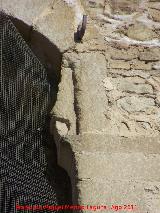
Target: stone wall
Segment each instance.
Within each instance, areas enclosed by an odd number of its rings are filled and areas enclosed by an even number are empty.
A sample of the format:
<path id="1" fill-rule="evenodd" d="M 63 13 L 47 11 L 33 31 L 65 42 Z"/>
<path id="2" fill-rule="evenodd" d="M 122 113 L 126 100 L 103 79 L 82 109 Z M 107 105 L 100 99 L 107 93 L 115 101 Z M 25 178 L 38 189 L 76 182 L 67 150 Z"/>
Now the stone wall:
<path id="1" fill-rule="evenodd" d="M 114 204 L 121 205 L 131 203 L 137 206 L 136 212 L 141 213 L 149 213 L 153 212 L 158 213 L 160 209 L 159 176 L 159 169 L 160 161 L 158 148 L 159 146 L 159 96 L 160 80 L 159 76 L 160 66 L 160 52 L 159 31 L 160 27 L 159 23 L 155 17 L 158 12 L 158 2 L 140 1 L 122 1 L 100 1 L 81 1 L 89 16 L 88 29 L 82 43 L 76 44 L 74 48 L 66 52 L 63 56 L 62 71 L 67 73 L 71 92 L 64 93 L 64 88 L 61 92 L 62 85 L 60 84 L 59 96 L 63 106 L 66 104 L 66 96 L 72 106 L 68 105 L 70 112 L 67 116 L 67 122 L 63 121 L 63 126 L 55 125 L 55 130 L 54 135 L 58 138 L 65 135 L 66 128 L 69 122 L 67 136 L 57 145 L 59 152 L 59 163 L 67 170 L 71 177 L 73 189 L 73 199 L 74 203 L 84 204 L 101 205 L 106 204 L 110 205 Z M 57 101 L 56 112 L 53 108 L 53 116 L 58 115 L 57 110 L 60 106 Z M 151 8 L 156 5 L 156 13 L 151 15 Z M 66 164 L 66 159 L 71 159 L 69 160 Z M 73 94 L 68 97 L 67 94 Z M 68 84 L 66 81 L 63 85 Z M 64 110 L 61 108 L 60 113 Z M 75 131 L 77 136 L 73 134 Z"/>
<path id="2" fill-rule="evenodd" d="M 160 63 L 160 2 L 153 0 L 80 0 L 64 0 L 56 1 L 34 4 L 31 10 L 35 17 L 29 21 L 32 16 L 24 16 L 17 7 L 6 1 L 2 5 L 5 10 L 10 11 L 16 16 L 34 27 L 40 33 L 46 37 L 51 43 L 55 45 L 62 56 L 61 70 L 59 72 L 60 80 L 56 102 L 51 112 L 52 118 L 50 128 L 57 146 L 58 162 L 69 174 L 72 184 L 72 195 L 74 204 L 113 205 L 133 204 L 137 206 L 136 213 L 159 213 L 160 209 L 160 153 L 159 149 L 160 143 Z M 88 15 L 87 30 L 82 42 L 74 43 L 74 33 L 83 13 Z M 48 61 L 52 59 L 51 68 L 56 64 L 56 57 L 49 54 Z M 43 7 L 37 16 L 33 11 L 37 9 Z M 38 46 L 39 40 L 34 39 L 32 44 Z M 45 44 L 41 52 L 48 52 Z"/>
<path id="3" fill-rule="evenodd" d="M 90 16 L 89 23 L 89 28 L 83 44 L 77 44 L 73 51 L 64 55 L 64 59 L 71 61 L 67 68 L 74 70 L 73 75 L 75 83 L 77 82 L 75 91 L 80 90 L 77 94 L 79 100 L 76 103 L 81 110 L 84 108 L 84 112 L 78 112 L 78 120 L 81 120 L 78 132 L 98 131 L 107 132 L 110 134 L 124 136 L 159 135 L 159 81 L 160 59 L 160 50 L 159 33 L 160 25 L 155 17 L 159 10 L 159 3 L 155 1 L 129 1 L 125 0 L 121 1 L 106 1 L 102 0 L 98 1 L 82 1 L 83 4 Z M 149 14 L 153 7 L 156 8 L 157 13 Z M 96 25 L 93 33 L 90 25 Z M 91 113 L 87 114 L 90 107 Z M 96 127 L 92 127 L 94 122 Z M 86 106 L 82 105 L 85 101 Z M 95 105 L 92 101 L 96 101 Z M 96 95 L 96 100 L 93 99 Z M 86 121 L 87 123 L 82 126 Z M 89 119 L 87 116 L 91 116 Z"/>

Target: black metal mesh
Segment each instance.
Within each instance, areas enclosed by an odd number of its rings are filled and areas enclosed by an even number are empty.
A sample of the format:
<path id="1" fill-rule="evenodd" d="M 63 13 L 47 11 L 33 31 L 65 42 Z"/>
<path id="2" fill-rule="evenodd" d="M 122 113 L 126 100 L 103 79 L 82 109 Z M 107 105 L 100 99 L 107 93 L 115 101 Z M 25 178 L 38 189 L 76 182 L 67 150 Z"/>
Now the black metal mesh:
<path id="1" fill-rule="evenodd" d="M 0 72 L 0 213 L 9 213 L 16 212 L 15 204 L 18 203 L 22 205 L 31 205 L 35 204 L 42 205 L 48 204 L 57 205 L 56 193 L 48 182 L 44 174 L 46 168 L 45 147 L 47 136 L 47 132 L 45 126 L 50 98 L 50 86 L 47 80 L 47 76 L 44 68 L 35 56 L 22 38 L 9 18 L 0 12 L 0 63 L 1 67 Z M 47 212 L 47 210 L 43 210 L 43 212 Z"/>

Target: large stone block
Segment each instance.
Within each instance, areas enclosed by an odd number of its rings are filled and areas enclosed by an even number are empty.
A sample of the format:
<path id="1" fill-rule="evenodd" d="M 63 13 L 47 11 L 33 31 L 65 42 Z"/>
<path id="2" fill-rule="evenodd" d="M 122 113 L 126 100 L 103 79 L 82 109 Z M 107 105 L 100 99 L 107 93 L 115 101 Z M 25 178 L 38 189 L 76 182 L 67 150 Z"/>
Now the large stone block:
<path id="1" fill-rule="evenodd" d="M 118 0 L 120 1 L 115 0 L 111 0 L 109 1 L 112 7 L 113 13 L 125 14 L 129 14 L 133 12 L 138 11 L 139 9 L 140 0 Z"/>
<path id="2" fill-rule="evenodd" d="M 129 70 L 131 67 L 129 62 L 122 60 L 111 60 L 109 63 L 109 68 L 118 69 L 124 69 Z"/>
<path id="3" fill-rule="evenodd" d="M 137 136 L 130 138 L 115 136 L 110 135 L 110 134 L 86 133 L 87 134 L 78 135 L 74 136 L 74 135 L 67 136 L 64 141 L 66 143 L 71 145 L 74 152 L 79 152 L 83 151 L 93 153 L 97 153 L 95 152 L 102 153 L 111 153 L 109 154 L 116 153 L 129 153 L 133 152 L 138 153 L 144 153 L 145 155 L 152 154 L 159 154 L 160 156 L 160 139 L 157 135 L 157 137 L 143 137 L 145 136 L 137 137 Z"/>
<path id="4" fill-rule="evenodd" d="M 111 154 L 100 152 L 91 153 L 89 152 L 85 152 L 81 153 L 76 153 L 76 157 L 78 172 L 78 177 L 82 179 L 86 179 L 92 177 L 100 179 L 106 178 L 110 180 L 130 180 L 134 179 L 135 180 L 156 181 L 160 181 L 160 176 L 158 171 L 160 171 L 160 155 L 158 154 L 151 154 L 146 156 L 142 153 L 111 153 Z"/>
<path id="5" fill-rule="evenodd" d="M 53 133 L 55 126 L 56 123 L 54 122 L 58 121 L 62 123 L 66 124 L 67 128 L 68 128 L 69 134 L 76 134 L 76 120 L 74 108 L 74 91 L 72 75 L 72 70 L 69 68 L 63 68 L 61 72 L 61 81 L 59 85 L 59 91 L 57 96 L 57 100 L 55 105 L 51 112 L 52 119 L 51 120 L 51 132 Z"/>
<path id="6" fill-rule="evenodd" d="M 131 65 L 131 68 L 137 70 L 135 69 L 140 70 L 152 70 L 152 64 L 150 63 L 145 63 L 145 61 L 140 61 L 136 60 L 138 61 L 133 61 Z"/>
<path id="7" fill-rule="evenodd" d="M 141 78 L 137 77 L 119 78 L 113 78 L 109 77 L 104 79 L 104 85 L 107 91 L 108 90 L 113 90 L 113 89 L 131 93 L 145 94 L 150 93 L 152 94 L 153 93 L 153 89 L 151 85 L 147 84 L 145 84 L 145 80 Z"/>
<path id="8" fill-rule="evenodd" d="M 144 181 L 133 181 L 135 180 L 127 181 L 121 180 L 117 181 L 113 180 L 108 180 L 106 176 L 106 179 L 92 179 L 80 180 L 78 183 L 78 187 L 80 191 L 79 196 L 79 201 L 82 205 L 86 205 L 101 206 L 101 212 L 106 212 L 110 213 L 117 212 L 121 212 L 126 213 L 124 212 L 149 213 L 159 213 L 160 207 L 159 198 L 160 200 L 160 191 L 159 193 L 160 186 L 160 182 L 152 181 L 148 182 Z M 133 210 L 125 210 L 120 208 L 126 206 L 133 205 Z M 103 210 L 103 206 L 108 206 L 107 210 Z M 87 212 L 87 210 L 86 210 L 82 212 Z M 119 205 L 119 210 L 118 208 Z"/>
<path id="9" fill-rule="evenodd" d="M 93 52 L 95 53 L 85 53 L 79 54 L 78 64 L 76 66 L 74 72 L 74 82 L 76 82 L 75 87 L 75 95 L 77 110 L 77 115 L 79 130 L 80 133 L 85 132 L 90 132 L 97 131 L 95 132 L 103 131 L 106 127 L 106 119 L 104 114 L 106 102 L 105 88 L 103 86 L 102 80 L 103 80 L 106 73 L 106 63 L 105 56 L 102 54 L 97 52 L 97 53 Z"/>
<path id="10" fill-rule="evenodd" d="M 26 24 L 30 26 L 34 26 L 35 30 L 44 36 L 62 52 L 66 50 L 70 47 L 74 45 L 74 34 L 77 27 L 79 23 L 82 19 L 83 14 L 83 10 L 81 6 L 80 1 L 76 0 L 76 5 L 74 1 L 60 0 L 61 1 L 53 0 L 55 1 L 47 0 L 46 1 L 40 0 L 29 0 L 19 1 L 15 0 L 11 1 L 7 0 L 2 0 L 1 6 L 3 10 L 15 17 Z"/>
<path id="11" fill-rule="evenodd" d="M 160 197 L 159 189 L 160 187 L 160 177 L 159 173 L 160 169 L 160 148 L 159 137 L 151 138 L 137 137 L 131 139 L 101 134 L 82 134 L 84 135 L 70 136 L 66 137 L 63 141 L 60 142 L 61 152 L 58 152 L 60 165 L 68 171 L 72 181 L 73 198 L 74 204 L 85 205 L 90 205 L 94 206 L 99 205 L 111 206 L 113 210 L 107 211 L 111 213 L 114 210 L 115 206 L 130 205 L 136 205 L 136 212 L 140 213 L 153 212 L 159 213 L 160 206 L 158 201 Z M 84 210 L 81 212 L 88 212 L 88 210 Z M 103 210 L 100 212 L 107 212 Z M 68 159 L 67 161 L 66 155 Z"/>
<path id="12" fill-rule="evenodd" d="M 116 60 L 122 60 L 129 61 L 138 57 L 139 54 L 137 49 L 135 48 L 131 48 L 126 51 L 125 50 L 121 50 L 113 48 L 111 49 L 109 49 L 109 52 L 107 48 L 106 54 L 111 56 L 111 59 Z"/>
<path id="13" fill-rule="evenodd" d="M 117 101 L 117 106 L 124 110 L 125 110 L 131 113 L 132 112 L 136 112 L 145 111 L 150 108 L 151 108 L 156 105 L 155 104 L 154 99 L 150 98 L 142 97 L 130 96 L 132 97 L 126 97 L 122 98 Z"/>
<path id="14" fill-rule="evenodd" d="M 160 59 L 160 48 L 152 48 L 144 50 L 144 52 L 140 52 L 139 57 L 140 60 L 145 61 L 159 61 Z"/>
<path id="15" fill-rule="evenodd" d="M 45 11 L 45 9 L 52 6 L 53 2 L 52 0 L 45 0 L 47 1 L 41 0 L 22 0 L 24 1 L 15 0 L 9 1 L 11 0 L 2 0 L 1 2 L 1 6 L 3 10 L 12 15 L 15 17 L 16 17 L 24 22 L 29 25 L 32 25 L 35 20 Z"/>
<path id="16" fill-rule="evenodd" d="M 57 48 L 58 46 L 62 52 L 70 47 L 74 44 L 74 24 L 75 14 L 73 8 L 68 6 L 65 2 L 61 1 L 57 1 L 53 6 L 53 7 L 48 10 L 48 12 L 43 15 L 40 16 L 34 23 L 38 32 L 39 32 L 49 39 L 52 43 L 56 44 Z"/>
<path id="17" fill-rule="evenodd" d="M 148 27 L 148 26 L 141 23 L 135 23 L 135 24 L 129 27 L 127 31 L 127 35 L 128 37 L 133 39 L 142 41 L 154 39 L 156 36 L 156 35 L 151 28 Z"/>

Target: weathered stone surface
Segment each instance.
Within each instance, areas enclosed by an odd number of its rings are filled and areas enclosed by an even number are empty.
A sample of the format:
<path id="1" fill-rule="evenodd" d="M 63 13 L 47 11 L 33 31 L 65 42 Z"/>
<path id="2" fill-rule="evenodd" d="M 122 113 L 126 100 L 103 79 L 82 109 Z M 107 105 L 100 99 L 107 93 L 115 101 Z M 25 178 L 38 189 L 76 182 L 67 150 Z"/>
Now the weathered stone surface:
<path id="1" fill-rule="evenodd" d="M 105 0 L 91 0 L 87 1 L 85 0 L 81 0 L 81 1 L 83 5 L 87 10 L 88 14 L 89 12 L 90 17 L 94 18 L 98 15 L 97 14 L 103 13 L 104 4 Z"/>
<path id="2" fill-rule="evenodd" d="M 138 213 L 145 212 L 151 213 L 153 212 L 158 213 L 160 207 L 158 202 L 160 197 L 159 192 L 160 183 L 155 181 L 153 182 L 149 182 L 141 181 L 143 182 L 133 181 L 111 181 L 107 179 L 102 180 L 98 180 L 90 179 L 91 180 L 87 180 L 79 181 L 78 186 L 80 190 L 80 195 L 79 199 L 83 205 L 85 202 L 86 206 L 88 203 L 94 205 L 105 205 L 111 208 L 112 204 L 119 205 L 134 205 L 134 210 L 128 210 L 129 211 L 134 211 Z M 111 209 L 113 210 L 101 210 L 101 212 L 106 212 L 112 213 L 113 211 L 117 211 L 123 212 L 128 211 L 126 210 L 115 210 Z M 93 190 L 94 192 L 94 197 L 93 194 Z"/>
<path id="3" fill-rule="evenodd" d="M 76 84 L 76 92 L 75 96 L 79 110 L 77 111 L 77 115 L 79 122 L 79 132 L 98 131 L 103 131 L 104 128 L 105 130 L 106 121 L 104 113 L 105 109 L 106 102 L 105 95 L 105 90 L 102 83 L 102 79 L 103 79 L 105 75 L 106 63 L 104 55 L 100 53 L 82 53 L 84 54 L 79 54 L 79 59 L 80 61 L 76 68 L 74 72 Z M 95 74 L 98 73 L 98 75 Z"/>
<path id="4" fill-rule="evenodd" d="M 112 9 L 114 13 L 125 14 L 129 14 L 138 10 L 139 8 L 139 6 L 140 0 L 130 0 L 132 1 L 125 0 L 121 0 L 117 1 L 115 0 L 111 0 L 109 1 L 112 7 Z"/>
<path id="5" fill-rule="evenodd" d="M 104 86 L 107 91 L 114 90 L 119 90 L 125 92 L 130 92 L 134 93 L 147 94 L 153 93 L 153 89 L 151 85 L 147 84 L 145 84 L 145 80 L 144 80 L 141 78 L 131 77 L 133 78 L 114 78 L 108 77 L 103 80 Z"/>
<path id="6" fill-rule="evenodd" d="M 160 60 L 160 48 L 154 48 L 150 49 L 145 50 L 147 51 L 141 52 L 140 51 L 139 59 L 143 61 L 156 61 Z"/>
<path id="7" fill-rule="evenodd" d="M 57 132 L 60 137 L 65 137 L 68 133 L 68 128 L 66 124 L 62 122 L 58 121 L 56 121 L 55 125 Z"/>
<path id="8" fill-rule="evenodd" d="M 139 78 L 113 78 L 111 81 L 116 89 L 119 90 L 127 92 L 130 92 L 144 94 L 149 93 L 147 94 L 153 93 L 153 90 L 151 85 L 147 84 L 145 84 L 145 81 L 143 79 Z"/>
<path id="9" fill-rule="evenodd" d="M 100 178 L 106 178 L 112 180 L 132 180 L 134 177 L 134 180 L 142 180 L 149 181 L 151 180 L 156 181 L 160 181 L 159 172 L 158 174 L 156 170 L 160 170 L 160 155 L 153 155 L 145 156 L 141 153 L 132 153 L 128 154 L 124 153 L 113 153 L 109 154 L 105 153 L 99 153 L 97 152 L 93 153 L 85 152 L 81 154 L 76 154 L 79 178 L 85 179 L 89 177 Z M 87 162 L 87 168 L 84 163 L 85 162 Z M 94 169 L 93 166 L 93 161 L 94 163 Z M 105 164 L 105 168 L 104 170 L 104 166 Z M 118 160 L 121 159 L 121 161 Z"/>
<path id="10" fill-rule="evenodd" d="M 155 33 L 151 30 L 153 29 L 147 28 L 149 27 L 145 25 L 140 23 L 136 23 L 136 24 L 130 27 L 129 28 L 127 31 L 127 35 L 128 37 L 133 39 L 142 41 L 149 40 L 150 40 L 156 37 Z"/>
<path id="11" fill-rule="evenodd" d="M 137 85 L 135 84 L 131 84 L 128 82 L 124 83 L 124 84 L 122 83 L 119 87 L 119 89 L 127 92 L 133 92 L 142 94 L 153 93 L 153 90 L 151 86 L 150 85 L 142 84 Z"/>
<path id="12" fill-rule="evenodd" d="M 57 1 L 57 0 L 52 1 L 50 0 L 45 1 L 41 0 L 35 1 L 37 0 L 29 0 L 19 1 L 15 0 L 11 1 L 6 1 L 2 0 L 2 6 L 3 10 L 17 18 L 21 21 L 30 26 L 34 26 L 36 30 L 48 39 L 52 44 L 56 44 L 57 48 L 59 48 L 62 52 L 74 45 L 74 33 L 83 15 L 83 10 L 80 1 L 76 0 L 76 6 L 74 1 L 70 1 L 70 3 L 64 0 Z"/>
<path id="13" fill-rule="evenodd" d="M 55 127 L 55 121 L 58 121 L 66 124 L 67 127 L 70 134 L 75 134 L 76 130 L 76 121 L 74 107 L 74 91 L 72 77 L 72 70 L 68 68 L 63 68 L 61 74 L 61 82 L 59 85 L 59 91 L 57 96 L 57 100 L 55 105 L 51 112 L 52 117 L 51 124 L 51 132 L 53 132 Z"/>
<path id="14" fill-rule="evenodd" d="M 148 82 L 151 86 L 152 84 L 152 86 L 155 90 L 155 91 L 159 93 L 160 89 L 160 78 L 158 77 L 151 77 L 147 79 L 147 84 Z"/>
<path id="15" fill-rule="evenodd" d="M 150 16 L 154 21 L 159 22 L 160 22 L 160 7 L 158 10 L 157 8 L 155 9 L 150 8 L 149 11 Z"/>
<path id="16" fill-rule="evenodd" d="M 74 44 L 74 18 L 75 16 L 73 8 L 68 6 L 65 2 L 61 1 L 59 1 L 54 4 L 53 9 L 52 8 L 48 10 L 48 11 L 45 15 L 41 15 L 34 23 L 34 26 L 35 24 L 37 30 L 46 37 L 54 44 L 56 44 L 57 48 L 58 46 L 62 52 L 70 47 Z M 67 20 L 66 18 L 67 15 Z"/>
<path id="17" fill-rule="evenodd" d="M 160 70 L 160 62 L 156 62 L 158 63 L 153 63 L 152 68 L 156 70 Z"/>
<path id="18" fill-rule="evenodd" d="M 142 153 L 146 156 L 152 155 L 157 154 L 155 155 L 160 155 L 160 140 L 159 136 L 150 137 L 146 136 L 136 136 L 131 138 L 116 136 L 105 133 L 106 134 L 98 133 L 85 133 L 87 134 L 77 135 L 67 135 L 62 141 L 61 146 L 70 146 L 74 153 L 85 154 L 89 153 L 94 154 L 95 152 L 100 153 L 106 154 L 119 153 L 124 153 L 128 154 L 133 153 Z"/>
<path id="19" fill-rule="evenodd" d="M 143 61 L 133 61 L 131 67 L 132 69 L 145 70 L 151 70 L 152 68 L 152 64 L 150 63 L 146 63 Z"/>
<path id="20" fill-rule="evenodd" d="M 108 91 L 115 89 L 114 85 L 112 83 L 112 78 L 110 77 L 108 77 L 103 80 L 103 81 L 105 89 Z"/>
<path id="21" fill-rule="evenodd" d="M 125 97 L 117 101 L 117 106 L 124 110 L 125 110 L 131 113 L 132 112 L 145 111 L 149 108 L 153 106 L 155 106 L 155 104 L 154 99 L 150 98 L 142 97 L 130 96 L 132 97 Z"/>
<path id="22" fill-rule="evenodd" d="M 14 1 L 6 0 L 2 0 L 2 5 L 3 10 L 12 15 L 16 17 L 29 25 L 32 25 L 34 21 L 38 17 L 44 12 L 46 8 L 50 7 L 53 5 L 53 1 L 51 0 L 42 1 L 44 0 L 38 0 L 38 2 L 35 0 L 25 0 L 22 2 L 23 1 L 13 0 Z"/>
<path id="23" fill-rule="evenodd" d="M 71 138 L 68 145 L 64 142 L 60 144 L 61 148 L 61 165 L 67 169 L 71 177 L 78 178 L 76 186 L 73 184 L 74 188 L 73 190 L 77 200 L 80 205 L 101 205 L 104 201 L 109 205 L 115 203 L 119 204 L 130 203 L 134 204 L 138 206 L 139 213 L 143 212 L 146 207 L 147 211 L 151 206 L 148 204 L 155 199 L 156 199 L 155 194 L 159 193 L 157 188 L 159 188 L 159 178 L 157 166 L 160 166 L 159 161 L 160 161 L 159 154 L 154 154 L 160 151 L 159 147 L 160 144 L 158 142 L 159 138 L 148 138 L 148 140 L 142 137 L 136 138 L 132 140 L 123 138 L 111 137 L 109 135 L 91 134 L 87 134 L 83 135 L 78 135 L 79 139 L 75 137 Z M 79 171 L 78 177 L 74 174 L 75 169 Z M 74 161 L 73 158 L 72 151 L 76 154 Z M 76 160 L 77 164 L 72 165 Z M 69 143 L 73 150 L 69 148 Z M 123 159 L 120 163 L 119 159 Z M 157 169 L 153 169 L 155 165 Z M 152 206 L 153 208 L 155 203 L 154 202 Z M 67 160 L 65 156 L 69 157 Z M 95 194 L 93 197 L 93 190 Z M 103 146 L 99 146 L 100 143 Z M 66 165 L 66 159 L 68 163 Z M 99 190 L 101 188 L 104 190 Z"/>
<path id="24" fill-rule="evenodd" d="M 130 63 L 122 60 L 113 60 L 109 62 L 109 67 L 115 69 L 128 69 L 129 71 L 130 67 Z"/>
<path id="25" fill-rule="evenodd" d="M 148 3 L 148 7 L 154 9 L 160 10 L 160 2 L 159 2 L 156 0 L 154 1 L 149 1 Z"/>
<path id="26" fill-rule="evenodd" d="M 89 2 L 88 0 L 88 5 L 91 7 L 96 8 L 103 7 L 104 3 L 104 0 L 90 0 Z"/>
<path id="27" fill-rule="evenodd" d="M 104 44 L 104 41 L 102 39 L 98 40 L 98 42 L 97 42 L 97 39 L 96 40 L 92 40 L 91 38 L 93 38 L 94 34 L 96 35 L 96 38 L 97 36 L 95 32 L 92 31 L 92 32 L 90 32 L 91 36 L 90 38 L 91 40 L 88 40 L 87 35 L 85 36 L 84 41 L 86 39 L 87 40 L 87 43 L 84 43 L 82 44 L 82 43 L 78 43 L 75 48 L 76 48 L 76 51 L 80 53 L 81 52 L 82 53 L 82 52 L 85 52 L 86 49 L 88 49 L 89 51 L 105 51 L 105 44 Z"/>
<path id="28" fill-rule="evenodd" d="M 144 79 L 146 79 L 150 77 L 150 73 L 148 73 L 144 70 L 135 70 L 133 69 L 129 71 L 125 71 L 124 73 L 124 70 L 114 69 L 109 69 L 108 71 L 113 77 L 114 75 L 118 76 L 116 75 L 120 76 L 118 75 L 125 77 L 136 77 L 134 76 L 140 77 Z"/>
<path id="29" fill-rule="evenodd" d="M 111 57 L 111 59 L 118 60 L 123 60 L 128 61 L 134 59 L 138 57 L 138 52 L 136 48 L 131 48 L 126 51 L 125 50 L 121 50 L 113 48 L 109 50 L 111 51 L 110 52 L 109 54 Z M 105 52 L 108 53 L 108 50 Z"/>
<path id="30" fill-rule="evenodd" d="M 159 107 L 160 105 L 160 93 L 158 93 L 157 96 L 156 100 L 155 100 Z"/>

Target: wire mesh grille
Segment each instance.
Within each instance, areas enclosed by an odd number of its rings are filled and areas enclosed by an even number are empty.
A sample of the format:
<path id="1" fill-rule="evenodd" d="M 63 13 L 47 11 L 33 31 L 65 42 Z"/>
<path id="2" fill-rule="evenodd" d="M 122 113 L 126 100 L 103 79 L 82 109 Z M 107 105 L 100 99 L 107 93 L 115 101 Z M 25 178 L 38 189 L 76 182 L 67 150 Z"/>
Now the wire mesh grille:
<path id="1" fill-rule="evenodd" d="M 56 194 L 53 188 L 49 184 L 45 177 L 44 172 L 46 167 L 45 148 L 47 137 L 47 132 L 45 126 L 45 122 L 47 118 L 47 114 L 50 98 L 50 86 L 47 80 L 47 75 L 45 69 L 34 55 L 6 14 L 0 13 L 0 62 L 1 66 L 0 73 L 0 213 L 12 213 L 16 212 L 16 203 L 32 205 L 37 204 L 43 205 L 48 204 L 56 205 L 57 201 Z M 43 212 L 47 212 L 47 210 L 43 210 Z"/>

